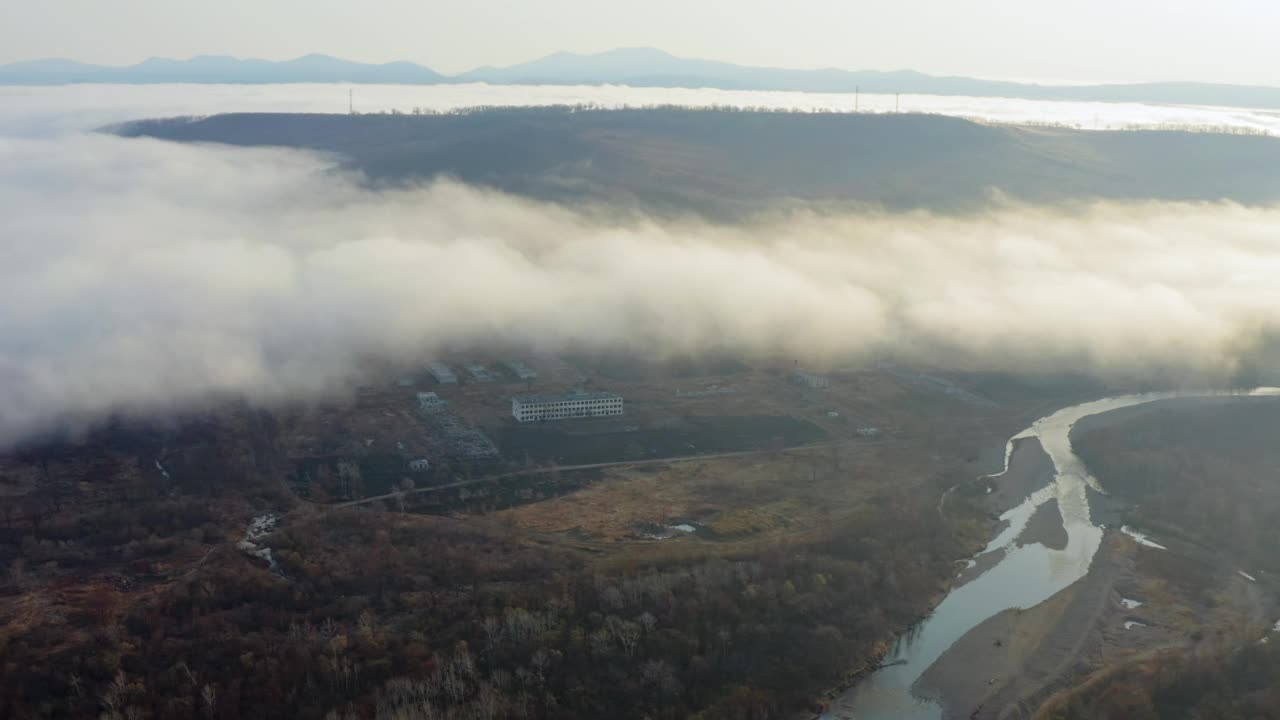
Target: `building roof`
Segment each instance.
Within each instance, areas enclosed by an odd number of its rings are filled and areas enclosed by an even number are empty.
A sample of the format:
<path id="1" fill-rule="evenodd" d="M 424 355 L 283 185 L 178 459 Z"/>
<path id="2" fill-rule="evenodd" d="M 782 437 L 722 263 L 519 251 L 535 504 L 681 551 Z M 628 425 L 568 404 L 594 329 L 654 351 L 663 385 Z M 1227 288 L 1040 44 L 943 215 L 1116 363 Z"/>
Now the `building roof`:
<path id="1" fill-rule="evenodd" d="M 611 399 L 622 399 L 619 394 L 608 392 L 569 392 L 571 393 L 540 395 L 531 395 L 517 396 L 512 399 L 522 404 L 552 403 L 556 402 Z"/>
<path id="2" fill-rule="evenodd" d="M 456 380 L 456 375 L 448 365 L 438 361 L 434 361 L 429 364 L 427 371 L 441 381 L 448 379 Z"/>

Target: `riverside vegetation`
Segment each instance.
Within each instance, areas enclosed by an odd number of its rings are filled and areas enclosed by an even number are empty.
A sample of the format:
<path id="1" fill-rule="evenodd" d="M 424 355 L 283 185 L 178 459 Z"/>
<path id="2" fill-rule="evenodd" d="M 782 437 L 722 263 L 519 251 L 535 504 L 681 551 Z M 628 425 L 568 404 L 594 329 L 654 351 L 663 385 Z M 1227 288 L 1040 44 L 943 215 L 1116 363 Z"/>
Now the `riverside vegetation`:
<path id="1" fill-rule="evenodd" d="M 288 490 L 274 420 L 244 412 L 233 421 L 198 422 L 176 434 L 119 431 L 76 448 L 54 447 L 8 456 L 0 469 L 8 501 L 0 554 L 8 571 L 0 598 L 0 716 L 19 718 L 503 718 L 771 718 L 811 706 L 814 697 L 883 654 L 889 641 L 926 612 L 988 526 L 976 504 L 957 499 L 940 518 L 936 497 L 954 478 L 918 485 L 879 482 L 865 498 L 839 505 L 827 520 L 782 537 L 680 546 L 680 551 L 614 556 L 532 536 L 492 516 L 454 518 L 369 509 L 326 510 L 298 500 Z M 275 568 L 236 549 L 249 519 L 267 509 L 284 514 L 280 529 L 263 541 L 274 552 Z"/>

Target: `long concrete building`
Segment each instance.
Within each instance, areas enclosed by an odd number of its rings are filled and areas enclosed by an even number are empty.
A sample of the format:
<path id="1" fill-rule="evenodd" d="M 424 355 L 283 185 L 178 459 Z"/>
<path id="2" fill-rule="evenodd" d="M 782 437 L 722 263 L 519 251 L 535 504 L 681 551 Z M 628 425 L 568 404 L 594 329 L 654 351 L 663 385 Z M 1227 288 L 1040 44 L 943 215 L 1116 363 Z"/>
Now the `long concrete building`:
<path id="1" fill-rule="evenodd" d="M 518 422 L 526 422 L 546 420 L 558 420 L 593 417 L 619 416 L 624 414 L 623 398 L 617 394 L 602 392 L 593 393 L 580 392 L 560 395 L 539 395 L 519 396 L 512 398 L 512 415 Z"/>
<path id="2" fill-rule="evenodd" d="M 458 380 L 457 376 L 449 366 L 441 362 L 436 361 L 430 363 L 428 367 L 428 371 L 439 384 L 457 384 Z"/>

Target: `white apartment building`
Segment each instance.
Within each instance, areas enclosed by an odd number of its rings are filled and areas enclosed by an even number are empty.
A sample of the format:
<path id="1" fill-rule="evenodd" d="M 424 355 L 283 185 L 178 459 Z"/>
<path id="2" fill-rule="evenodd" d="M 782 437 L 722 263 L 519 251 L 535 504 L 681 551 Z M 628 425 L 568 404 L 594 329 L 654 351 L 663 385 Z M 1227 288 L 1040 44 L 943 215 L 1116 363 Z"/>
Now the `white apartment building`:
<path id="1" fill-rule="evenodd" d="M 517 396 L 512 399 L 512 415 L 518 422 L 527 422 L 545 420 L 558 420 L 591 417 L 620 416 L 624 414 L 623 397 L 612 393 L 589 393 L 581 392 L 561 395 L 532 396 Z"/>

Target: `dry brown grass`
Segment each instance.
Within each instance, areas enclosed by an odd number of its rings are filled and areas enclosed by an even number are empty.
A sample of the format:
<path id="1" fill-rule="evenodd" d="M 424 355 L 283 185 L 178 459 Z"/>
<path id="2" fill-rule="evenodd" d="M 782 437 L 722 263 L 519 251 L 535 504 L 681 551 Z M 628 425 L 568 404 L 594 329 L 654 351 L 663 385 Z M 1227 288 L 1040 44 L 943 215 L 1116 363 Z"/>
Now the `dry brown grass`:
<path id="1" fill-rule="evenodd" d="M 562 534 L 577 541 L 585 540 L 622 558 L 659 562 L 692 555 L 742 553 L 762 543 L 777 543 L 801 539 L 810 531 L 862 506 L 868 498 L 886 492 L 891 485 L 922 486 L 940 460 L 886 445 L 850 445 L 845 447 L 785 451 L 765 456 L 735 457 L 644 468 L 622 468 L 607 473 L 604 479 L 574 494 L 496 513 L 501 521 L 531 532 Z M 644 528 L 692 521 L 702 524 L 707 536 L 678 536 L 659 542 L 642 536 Z"/>

